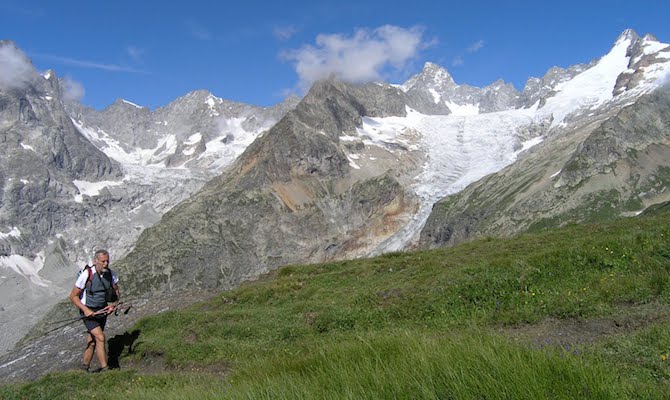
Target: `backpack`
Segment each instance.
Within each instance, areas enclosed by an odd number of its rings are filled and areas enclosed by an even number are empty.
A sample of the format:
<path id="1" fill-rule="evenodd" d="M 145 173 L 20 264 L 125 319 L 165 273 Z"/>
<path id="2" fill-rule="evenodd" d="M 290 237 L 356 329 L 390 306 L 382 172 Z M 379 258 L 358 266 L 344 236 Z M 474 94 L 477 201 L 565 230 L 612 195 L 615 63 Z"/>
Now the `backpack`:
<path id="1" fill-rule="evenodd" d="M 87 270 L 88 276 L 85 285 L 85 287 L 80 296 L 80 300 L 83 297 L 84 291 L 89 291 L 90 285 L 92 281 L 93 277 L 93 270 L 94 266 L 85 265 L 85 266 L 80 272 L 80 274 Z M 105 286 L 106 300 L 108 302 L 114 302 L 118 300 L 116 293 L 111 286 L 108 289 L 103 282 L 103 286 Z M 111 275 L 111 269 L 110 272 Z"/>

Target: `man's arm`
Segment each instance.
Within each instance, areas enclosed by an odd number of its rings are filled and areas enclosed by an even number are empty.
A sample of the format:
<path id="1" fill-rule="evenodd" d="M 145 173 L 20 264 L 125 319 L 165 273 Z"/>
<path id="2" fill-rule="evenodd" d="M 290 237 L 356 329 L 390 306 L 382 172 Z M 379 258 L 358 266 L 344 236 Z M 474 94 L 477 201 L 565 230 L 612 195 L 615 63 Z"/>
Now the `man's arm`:
<path id="1" fill-rule="evenodd" d="M 93 312 L 87 306 L 82 303 L 80 298 L 83 290 L 75 286 L 72 290 L 69 296 L 70 301 L 79 309 L 83 312 L 86 317 L 92 316 Z"/>
<path id="2" fill-rule="evenodd" d="M 113 303 L 113 307 L 116 307 L 120 302 L 120 290 L 118 284 L 113 284 L 113 289 L 115 292 L 117 301 Z"/>

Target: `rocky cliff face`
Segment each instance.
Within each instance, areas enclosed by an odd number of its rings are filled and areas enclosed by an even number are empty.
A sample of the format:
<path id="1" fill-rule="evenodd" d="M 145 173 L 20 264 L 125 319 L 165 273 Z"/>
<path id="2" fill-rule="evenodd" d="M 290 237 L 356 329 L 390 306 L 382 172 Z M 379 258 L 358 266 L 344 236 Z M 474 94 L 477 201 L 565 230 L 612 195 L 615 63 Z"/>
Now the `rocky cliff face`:
<path id="1" fill-rule="evenodd" d="M 670 86 L 665 86 L 650 94 L 643 96 L 633 104 L 601 115 L 601 119 L 567 131 L 533 148 L 528 155 L 511 166 L 472 185 L 461 192 L 437 203 L 421 234 L 421 245 L 428 247 L 450 245 L 477 237 L 507 235 L 529 230 L 636 215 L 652 205 L 670 200 L 670 130 Z"/>
<path id="2" fill-rule="evenodd" d="M 580 73 L 593 66 L 593 63 L 587 65 L 581 64 L 572 66 L 566 69 L 558 67 L 551 67 L 542 78 L 533 77 L 527 80 L 526 84 L 521 94 L 517 103 L 517 107 L 529 108 L 536 106 L 540 107 L 544 106 L 546 99 L 554 95 L 556 87 L 560 84 L 568 81 Z"/>
<path id="3" fill-rule="evenodd" d="M 652 35 L 646 35 L 640 38 L 633 30 L 626 30 L 618 40 L 629 40 L 631 43 L 626 54 L 629 58 L 628 68 L 618 78 L 613 93 L 618 95 L 637 87 L 647 79 L 649 74 L 655 71 L 664 70 L 663 66 L 667 61 L 667 55 L 668 45 L 661 43 Z"/>
<path id="4" fill-rule="evenodd" d="M 469 113 L 486 113 L 506 110 L 516 108 L 520 93 L 511 85 L 499 80 L 484 88 L 479 88 L 467 85 L 458 85 L 445 69 L 433 63 L 426 63 L 421 73 L 412 77 L 401 87 L 406 93 L 410 107 L 422 113 L 433 115 L 460 113 L 464 108 Z"/>
<path id="5" fill-rule="evenodd" d="M 110 159 L 82 136 L 73 125 L 59 100 L 60 90 L 57 77 L 52 71 L 43 76 L 31 69 L 24 83 L 19 86 L 5 86 L 0 89 L 0 140 L 3 156 L 0 160 L 0 229 L 3 233 L 12 230 L 14 234 L 0 236 L 0 250 L 3 256 L 32 257 L 46 247 L 67 226 L 81 223 L 88 218 L 94 218 L 103 214 L 105 210 L 88 209 L 74 200 L 79 191 L 75 182 L 120 179 L 122 174 L 119 165 Z M 49 264 L 49 255 L 42 252 L 40 257 Z M 2 42 L 0 46 L 15 46 L 8 42 Z"/>
<path id="6" fill-rule="evenodd" d="M 355 256 L 388 236 L 400 221 L 415 210 L 416 202 L 389 172 L 378 175 L 355 174 L 343 150 L 344 146 L 338 137 L 354 130 L 364 115 L 382 116 L 404 114 L 404 103 L 401 92 L 389 86 L 375 85 L 353 86 L 331 81 L 316 83 L 301 103 L 263 136 L 253 143 L 225 173 L 210 182 L 198 193 L 166 214 L 161 222 L 141 235 L 134 250 L 116 267 L 134 278 L 127 285 L 129 290 L 137 292 L 150 289 L 177 290 L 187 287 L 232 287 L 243 281 L 283 264 L 313 262 Z"/>

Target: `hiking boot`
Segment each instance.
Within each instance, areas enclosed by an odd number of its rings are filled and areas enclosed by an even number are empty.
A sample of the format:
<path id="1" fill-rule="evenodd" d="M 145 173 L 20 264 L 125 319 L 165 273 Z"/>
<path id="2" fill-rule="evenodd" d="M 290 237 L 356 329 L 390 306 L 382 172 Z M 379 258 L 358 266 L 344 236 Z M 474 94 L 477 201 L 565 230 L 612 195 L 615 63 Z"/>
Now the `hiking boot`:
<path id="1" fill-rule="evenodd" d="M 82 364 L 80 368 L 81 368 L 82 371 L 86 372 L 90 372 L 89 369 L 89 365 L 83 364 Z"/>
<path id="2" fill-rule="evenodd" d="M 90 373 L 99 373 L 104 372 L 109 370 L 109 367 L 105 366 L 107 367 L 101 367 L 93 370 L 89 370 Z"/>

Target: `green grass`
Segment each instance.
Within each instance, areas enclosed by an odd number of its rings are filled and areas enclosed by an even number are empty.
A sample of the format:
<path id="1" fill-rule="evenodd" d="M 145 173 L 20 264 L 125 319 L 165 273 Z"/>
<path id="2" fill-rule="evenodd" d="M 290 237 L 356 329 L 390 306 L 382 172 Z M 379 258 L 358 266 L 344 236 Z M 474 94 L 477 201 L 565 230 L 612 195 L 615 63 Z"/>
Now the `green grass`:
<path id="1" fill-rule="evenodd" d="M 558 230 L 546 230 L 509 239 L 486 239 L 447 249 L 389 254 L 371 259 L 303 266 L 287 266 L 265 277 L 186 310 L 168 312 L 141 320 L 133 329 L 141 331 L 133 354 L 124 355 L 120 365 L 136 365 L 140 372 L 126 369 L 105 374 L 104 385 L 97 385 L 99 377 L 70 373 L 53 374 L 30 384 L 0 387 L 0 399 L 47 398 L 54 385 L 65 399 L 80 396 L 116 399 L 231 398 L 235 399 L 390 398 L 462 399 L 475 398 L 544 398 L 661 399 L 670 397 L 670 346 L 670 213 L 662 210 L 654 215 L 595 225 L 574 225 Z M 617 318 L 630 315 L 640 327 L 628 334 L 606 335 L 576 347 L 540 346 L 499 333 L 507 329 L 538 326 L 547 321 L 582 321 Z M 169 372 L 142 375 L 143 365 L 159 359 Z"/>
<path id="2" fill-rule="evenodd" d="M 457 399 L 480 398 L 483 393 L 493 398 L 581 398 L 586 397 L 607 398 L 620 394 L 633 394 L 633 389 L 617 382 L 606 370 L 606 365 L 567 354 L 559 350 L 542 352 L 518 347 L 499 337 L 470 332 L 470 334 L 446 332 L 440 335 L 421 333 L 417 331 L 394 331 L 369 335 L 351 336 L 334 343 L 322 344 L 301 357 L 283 357 L 259 360 L 253 367 L 231 378 L 240 382 L 223 393 L 231 398 L 259 398 L 350 399 L 373 398 L 390 399 L 394 398 Z"/>

